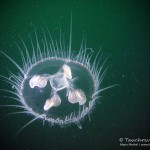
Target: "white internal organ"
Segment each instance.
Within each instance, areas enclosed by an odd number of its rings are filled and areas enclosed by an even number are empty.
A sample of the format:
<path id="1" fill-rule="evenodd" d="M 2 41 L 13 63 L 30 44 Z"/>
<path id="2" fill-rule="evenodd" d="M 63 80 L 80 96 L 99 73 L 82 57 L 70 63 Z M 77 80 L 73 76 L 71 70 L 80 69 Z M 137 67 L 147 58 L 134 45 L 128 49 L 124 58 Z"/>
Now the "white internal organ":
<path id="1" fill-rule="evenodd" d="M 29 82 L 30 87 L 33 88 L 36 86 L 38 86 L 40 88 L 44 88 L 47 84 L 48 79 L 45 77 L 43 77 L 39 75 L 36 75 L 32 77 Z"/>
<path id="2" fill-rule="evenodd" d="M 80 89 L 75 90 L 77 89 L 72 89 L 68 91 L 68 100 L 69 102 L 74 104 L 75 103 L 79 102 L 79 105 L 84 105 L 84 104 L 86 101 L 87 100 L 85 95 L 83 91 Z"/>
<path id="3" fill-rule="evenodd" d="M 72 79 L 72 76 L 71 69 L 68 65 L 64 64 L 63 67 L 64 72 L 65 76 L 69 79 Z"/>
<path id="4" fill-rule="evenodd" d="M 50 109 L 51 107 L 55 106 L 55 107 L 60 105 L 61 104 L 61 100 L 58 94 L 54 94 L 52 97 L 52 98 L 46 100 L 45 104 L 44 105 L 44 110 L 46 111 Z"/>

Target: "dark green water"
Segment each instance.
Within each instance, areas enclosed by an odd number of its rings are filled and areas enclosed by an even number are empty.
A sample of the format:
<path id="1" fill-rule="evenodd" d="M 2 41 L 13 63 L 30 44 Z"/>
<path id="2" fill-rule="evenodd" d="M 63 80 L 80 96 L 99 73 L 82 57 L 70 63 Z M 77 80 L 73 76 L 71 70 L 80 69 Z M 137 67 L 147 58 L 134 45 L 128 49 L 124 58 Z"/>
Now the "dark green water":
<path id="1" fill-rule="evenodd" d="M 19 129 L 26 123 L 32 119 L 32 117 L 24 115 L 14 115 L 6 116 L 7 113 L 16 111 L 16 108 L 0 108 L 0 149 L 3 150 L 7 149 L 22 150 L 57 150 L 61 149 L 68 150 L 100 150 L 109 150 L 122 149 L 119 139 L 123 138 L 125 144 L 125 138 L 133 139 L 142 138 L 150 139 L 150 90 L 149 92 L 150 74 L 149 62 L 150 56 L 150 12 L 148 2 L 137 0 L 129 1 L 131 0 L 122 1 L 116 0 L 112 1 L 108 0 L 64 0 L 30 1 L 9 0 L 0 2 L 0 50 L 3 51 L 13 58 L 20 64 L 22 64 L 19 52 L 14 43 L 18 40 L 18 35 L 21 35 L 25 41 L 28 41 L 28 33 L 33 34 L 33 24 L 36 28 L 38 33 L 47 24 L 55 40 L 58 38 L 60 25 L 66 39 L 69 37 L 70 16 L 72 11 L 73 23 L 73 39 L 72 46 L 74 49 L 78 49 L 83 35 L 86 33 L 87 45 L 95 51 L 97 51 L 103 44 L 102 53 L 107 56 L 110 55 L 110 58 L 107 63 L 110 67 L 102 85 L 103 87 L 114 84 L 119 84 L 117 87 L 103 92 L 101 102 L 96 107 L 91 116 L 91 121 L 89 121 L 87 117 L 82 124 L 83 129 L 81 131 L 77 126 L 73 125 L 65 128 L 61 128 L 57 126 L 51 127 L 47 124 L 43 125 L 41 121 L 37 121 L 25 128 L 15 139 L 14 136 Z M 0 74 L 8 76 L 7 68 L 13 72 L 18 72 L 15 66 L 2 55 L 0 55 Z M 1 91 L 0 96 L 0 104 L 10 104 L 11 100 L 3 97 L 8 94 Z M 0 88 L 11 89 L 9 85 L 1 81 L 0 82 Z M 126 146 L 126 149 L 134 148 L 130 146 Z M 145 146 L 144 148 L 150 148 L 150 146 Z M 137 149 L 141 149 L 138 145 Z"/>

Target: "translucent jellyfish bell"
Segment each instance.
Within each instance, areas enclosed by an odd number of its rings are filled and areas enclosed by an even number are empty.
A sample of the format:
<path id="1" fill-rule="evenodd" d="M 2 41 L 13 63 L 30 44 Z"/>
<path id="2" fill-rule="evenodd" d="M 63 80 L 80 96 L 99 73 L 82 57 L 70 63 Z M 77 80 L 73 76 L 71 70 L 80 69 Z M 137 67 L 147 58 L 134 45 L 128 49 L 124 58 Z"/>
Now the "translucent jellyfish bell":
<path id="1" fill-rule="evenodd" d="M 25 102 L 29 108 L 32 108 L 32 111 L 40 116 L 45 114 L 46 118 L 44 119 L 50 122 L 64 125 L 70 123 L 75 123 L 79 124 L 80 119 L 84 117 L 88 112 L 89 114 L 95 102 L 96 96 L 94 95 L 96 88 L 96 82 L 92 73 L 87 67 L 79 62 L 73 60 L 71 61 L 67 59 L 63 60 L 59 58 L 51 58 L 43 60 L 41 63 L 38 63 L 32 67 L 26 76 L 26 78 L 22 84 L 23 87 L 21 91 L 23 97 Z"/>
<path id="2" fill-rule="evenodd" d="M 23 108 L 23 112 L 19 113 L 25 113 L 30 114 L 35 117 L 21 129 L 38 119 L 43 119 L 41 120 L 46 121 L 52 125 L 56 125 L 64 126 L 73 123 L 77 124 L 80 129 L 82 128 L 80 123 L 83 118 L 90 114 L 92 109 L 94 108 L 95 102 L 99 97 L 99 93 L 104 90 L 113 86 L 111 86 L 104 89 L 99 89 L 105 75 L 107 69 L 103 70 L 103 67 L 106 61 L 105 59 L 101 64 L 99 52 L 94 57 L 93 50 L 88 53 L 89 51 L 84 40 L 83 40 L 79 49 L 74 52 L 71 47 L 72 43 L 72 25 L 70 31 L 70 38 L 69 45 L 66 46 L 64 40 L 61 36 L 59 42 L 54 42 L 48 32 L 44 32 L 43 38 L 40 42 L 36 33 L 35 32 L 36 42 L 30 37 L 31 43 L 31 47 L 28 47 L 21 38 L 22 45 L 18 48 L 22 51 L 21 54 L 23 62 L 23 69 L 11 58 L 3 52 L 0 52 L 4 55 L 17 67 L 20 73 L 16 75 L 11 72 L 11 78 L 0 76 L 9 82 L 16 91 L 9 91 L 11 94 L 14 93 L 14 99 L 17 99 L 20 103 L 18 107 Z M 31 48 L 33 50 L 32 55 L 29 52 Z M 15 107 L 18 105 L 14 105 Z"/>

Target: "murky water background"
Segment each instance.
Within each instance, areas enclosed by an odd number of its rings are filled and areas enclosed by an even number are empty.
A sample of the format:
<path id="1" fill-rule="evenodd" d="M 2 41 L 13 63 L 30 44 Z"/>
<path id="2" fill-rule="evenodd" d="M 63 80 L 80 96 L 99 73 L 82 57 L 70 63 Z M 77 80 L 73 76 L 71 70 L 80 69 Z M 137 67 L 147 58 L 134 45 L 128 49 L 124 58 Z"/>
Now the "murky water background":
<path id="1" fill-rule="evenodd" d="M 47 124 L 43 125 L 41 121 L 37 121 L 27 127 L 15 138 L 13 138 L 17 131 L 32 118 L 25 115 L 16 115 L 6 116 L 7 113 L 16 111 L 16 108 L 0 108 L 0 149 L 33 150 L 56 150 L 63 149 L 67 150 L 87 149 L 91 150 L 102 149 L 121 149 L 119 138 L 150 138 L 149 133 L 150 119 L 150 112 L 149 108 L 150 104 L 149 87 L 150 80 L 149 79 L 150 71 L 149 66 L 150 52 L 150 22 L 149 18 L 150 14 L 148 4 L 144 1 L 117 1 L 104 0 L 100 1 L 95 0 L 91 1 L 87 0 L 80 1 L 73 0 L 51 1 L 53 0 L 41 1 L 18 1 L 20 0 L 10 1 L 8 0 L 4 2 L 0 1 L 0 50 L 6 53 L 13 58 L 20 64 L 22 64 L 19 52 L 15 45 L 15 42 L 19 42 L 18 35 L 20 35 L 28 44 L 28 33 L 30 33 L 32 38 L 34 34 L 33 28 L 34 25 L 38 33 L 41 33 L 41 28 L 45 28 L 47 25 L 55 40 L 59 38 L 59 28 L 61 28 L 67 41 L 69 36 L 70 18 L 72 12 L 73 24 L 73 37 L 72 46 L 75 51 L 79 48 L 83 35 L 86 35 L 87 43 L 87 47 L 93 48 L 93 51 L 98 51 L 101 46 L 104 57 L 111 55 L 107 63 L 110 67 L 104 80 L 102 87 L 108 86 L 114 84 L 119 84 L 118 86 L 109 90 L 103 92 L 100 102 L 96 107 L 91 116 L 91 123 L 87 117 L 82 124 L 83 129 L 81 130 L 75 125 L 62 129 L 57 126 L 51 127 Z M 13 72 L 19 72 L 4 56 L 0 54 L 0 74 L 8 76 L 7 68 Z M 0 91 L 0 104 L 8 104 L 12 101 L 3 97 L 8 94 L 7 93 Z M 9 85 L 1 81 L 0 82 L 0 88 L 12 89 Z"/>

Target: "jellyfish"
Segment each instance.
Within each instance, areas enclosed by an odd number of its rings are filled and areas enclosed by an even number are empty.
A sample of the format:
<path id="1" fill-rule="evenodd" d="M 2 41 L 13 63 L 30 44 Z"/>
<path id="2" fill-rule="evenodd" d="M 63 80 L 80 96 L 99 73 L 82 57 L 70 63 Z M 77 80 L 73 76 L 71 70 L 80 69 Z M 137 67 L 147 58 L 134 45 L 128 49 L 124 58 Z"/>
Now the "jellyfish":
<path id="1" fill-rule="evenodd" d="M 23 129 L 28 125 L 35 121 L 40 119 L 44 122 L 47 122 L 51 125 L 58 125 L 62 127 L 75 123 L 81 130 L 82 128 L 81 122 L 86 116 L 90 116 L 90 114 L 94 108 L 96 103 L 99 99 L 101 91 L 103 91 L 113 86 L 109 86 L 105 88 L 101 88 L 101 84 L 106 74 L 107 68 L 108 67 L 104 68 L 107 59 L 101 62 L 100 50 L 96 55 L 91 48 L 87 48 L 85 39 L 84 37 L 78 50 L 74 51 L 72 48 L 72 22 L 71 20 L 70 31 L 69 43 L 66 47 L 64 40 L 60 32 L 60 39 L 56 42 L 54 42 L 48 29 L 43 34 L 42 42 L 39 41 L 38 36 L 36 30 L 35 31 L 36 42 L 35 43 L 29 35 L 29 39 L 32 46 L 30 48 L 26 45 L 24 40 L 21 37 L 22 47 L 18 46 L 20 50 L 22 59 L 23 67 L 8 55 L 2 51 L 1 52 L 4 56 L 10 60 L 18 69 L 18 73 L 17 74 L 10 72 L 10 77 L 0 75 L 2 79 L 3 78 L 13 87 L 12 90 L 4 90 L 14 95 L 12 98 L 18 101 L 18 105 L 5 105 L 8 106 L 12 106 L 17 107 L 23 110 L 19 112 L 14 112 L 14 114 L 20 113 L 23 114 L 30 114 L 34 118 L 23 126 L 19 131 L 19 132 Z M 32 54 L 30 53 L 32 49 Z M 48 36 L 47 38 L 46 33 Z"/>

